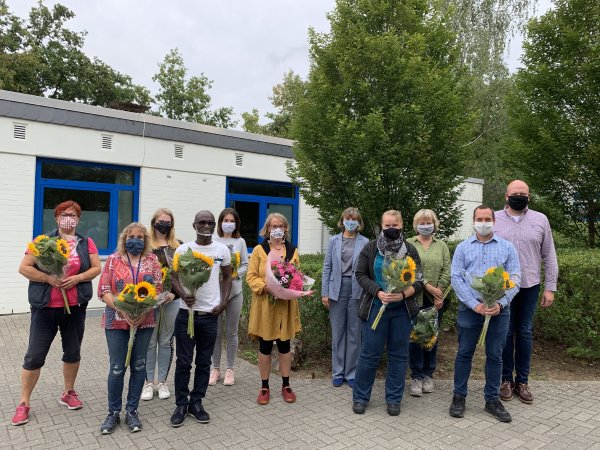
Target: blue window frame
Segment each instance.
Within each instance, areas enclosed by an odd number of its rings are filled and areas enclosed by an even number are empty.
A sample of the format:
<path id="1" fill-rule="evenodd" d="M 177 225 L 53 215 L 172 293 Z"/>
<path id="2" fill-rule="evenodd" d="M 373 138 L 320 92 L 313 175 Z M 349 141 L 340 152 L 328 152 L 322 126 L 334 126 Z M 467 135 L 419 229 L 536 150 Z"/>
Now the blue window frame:
<path id="1" fill-rule="evenodd" d="M 296 246 L 298 241 L 298 206 L 299 192 L 298 188 L 289 183 L 276 182 L 235 178 L 227 178 L 226 187 L 226 207 L 231 207 L 236 209 L 240 215 L 241 223 L 241 235 L 246 241 L 249 251 L 252 251 L 253 247 L 261 243 L 263 239 L 258 235 L 269 213 L 274 212 L 282 213 L 288 220 L 290 227 L 288 239 Z"/>
<path id="2" fill-rule="evenodd" d="M 36 179 L 34 209 L 34 236 L 56 229 L 56 223 L 54 217 L 54 209 L 57 204 L 67 200 L 73 200 L 79 203 L 82 208 L 82 213 L 77 232 L 92 237 L 97 246 L 100 255 L 108 255 L 116 249 L 119 233 L 128 223 L 138 220 L 139 194 L 139 168 L 77 161 L 38 158 L 36 162 Z"/>

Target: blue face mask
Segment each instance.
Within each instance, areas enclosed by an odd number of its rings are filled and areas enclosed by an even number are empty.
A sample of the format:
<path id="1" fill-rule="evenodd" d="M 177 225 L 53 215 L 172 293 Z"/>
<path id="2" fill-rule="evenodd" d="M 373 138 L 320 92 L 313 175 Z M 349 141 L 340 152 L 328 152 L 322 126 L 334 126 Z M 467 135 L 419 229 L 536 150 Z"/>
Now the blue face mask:
<path id="1" fill-rule="evenodd" d="M 234 222 L 223 222 L 221 226 L 223 232 L 227 234 L 231 234 L 235 231 L 236 225 L 236 223 Z"/>
<path id="2" fill-rule="evenodd" d="M 126 240 L 126 242 L 125 247 L 127 252 L 134 256 L 136 256 L 140 255 L 143 251 L 145 247 L 143 239 L 135 238 L 131 238 Z"/>
<path id="3" fill-rule="evenodd" d="M 351 220 L 347 219 L 343 221 L 343 224 L 346 230 L 350 232 L 356 231 L 359 225 L 359 222 L 356 220 Z"/>

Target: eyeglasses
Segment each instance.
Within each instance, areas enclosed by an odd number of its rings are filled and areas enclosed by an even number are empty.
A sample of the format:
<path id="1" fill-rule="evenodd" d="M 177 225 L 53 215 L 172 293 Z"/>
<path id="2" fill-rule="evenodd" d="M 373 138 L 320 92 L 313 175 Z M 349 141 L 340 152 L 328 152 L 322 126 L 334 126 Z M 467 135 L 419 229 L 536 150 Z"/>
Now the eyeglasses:
<path id="1" fill-rule="evenodd" d="M 214 221 L 198 221 L 194 223 L 196 224 L 194 225 L 202 227 L 205 226 L 209 226 L 213 227 L 216 226 L 216 222 Z"/>
<path id="2" fill-rule="evenodd" d="M 60 217 L 67 218 L 78 218 L 78 215 L 76 214 L 70 214 L 62 213 L 58 216 Z"/>

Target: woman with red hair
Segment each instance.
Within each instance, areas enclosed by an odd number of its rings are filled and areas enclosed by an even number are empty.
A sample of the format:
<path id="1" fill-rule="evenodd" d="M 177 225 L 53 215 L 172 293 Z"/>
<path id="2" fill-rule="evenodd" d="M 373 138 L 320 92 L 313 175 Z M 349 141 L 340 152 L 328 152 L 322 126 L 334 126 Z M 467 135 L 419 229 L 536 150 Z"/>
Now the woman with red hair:
<path id="1" fill-rule="evenodd" d="M 80 350 L 84 332 L 87 303 L 91 299 L 93 292 L 91 280 L 100 274 L 101 267 L 97 249 L 92 239 L 79 234 L 75 231 L 81 215 L 81 208 L 75 201 L 66 201 L 55 207 L 55 218 L 58 228 L 47 235 L 51 237 L 59 236 L 69 243 L 70 253 L 63 277 L 58 278 L 39 269 L 33 256 L 27 251 L 21 262 L 18 272 L 29 279 L 28 297 L 31 308 L 31 320 L 29 344 L 24 360 L 21 379 L 21 398 L 11 422 L 13 426 L 28 423 L 30 408 L 30 397 L 38 379 L 53 340 L 59 330 L 62 337 L 64 390 L 59 403 L 72 411 L 84 407 L 74 388 L 80 362 Z M 65 312 L 61 289 L 65 290 L 70 309 L 70 315 Z"/>

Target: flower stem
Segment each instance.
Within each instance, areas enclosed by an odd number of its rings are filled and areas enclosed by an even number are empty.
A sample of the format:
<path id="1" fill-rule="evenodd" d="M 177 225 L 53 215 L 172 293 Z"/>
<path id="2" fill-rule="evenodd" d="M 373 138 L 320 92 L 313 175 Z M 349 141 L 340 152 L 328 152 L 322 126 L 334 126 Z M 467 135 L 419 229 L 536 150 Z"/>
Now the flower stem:
<path id="1" fill-rule="evenodd" d="M 130 335 L 128 343 L 128 349 L 125 362 L 125 366 L 126 368 L 130 365 L 133 343 L 134 345 L 135 335 L 137 331 L 137 327 L 130 327 Z"/>
<path id="2" fill-rule="evenodd" d="M 65 289 L 61 289 L 63 288 L 60 289 L 63 297 L 64 303 L 65 312 L 68 314 L 72 314 L 71 313 L 67 297 Z"/>
<path id="3" fill-rule="evenodd" d="M 383 314 L 386 308 L 386 304 L 383 304 L 380 308 L 376 317 L 371 327 L 372 331 L 376 329 Z"/>
<path id="4" fill-rule="evenodd" d="M 192 308 L 190 307 L 188 311 L 189 311 L 188 322 L 188 334 L 190 338 L 194 338 L 194 312 Z"/>
<path id="5" fill-rule="evenodd" d="M 490 315 L 486 315 L 484 320 L 484 324 L 478 342 L 478 346 L 480 346 L 480 347 L 485 345 L 486 337 L 487 332 L 490 319 Z"/>

